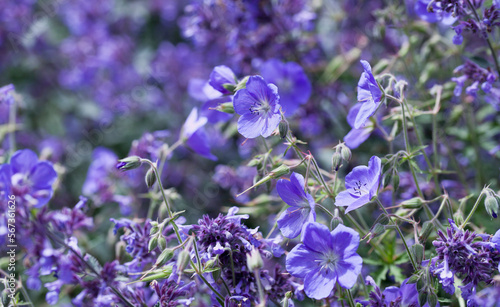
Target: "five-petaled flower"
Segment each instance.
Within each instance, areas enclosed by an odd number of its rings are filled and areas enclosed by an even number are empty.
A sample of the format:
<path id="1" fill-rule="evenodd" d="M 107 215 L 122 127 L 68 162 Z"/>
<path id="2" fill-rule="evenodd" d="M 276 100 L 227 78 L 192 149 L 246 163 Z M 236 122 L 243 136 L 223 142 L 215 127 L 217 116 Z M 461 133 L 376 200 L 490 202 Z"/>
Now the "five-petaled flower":
<path id="1" fill-rule="evenodd" d="M 46 204 L 52 196 L 53 192 L 52 185 L 57 178 L 57 174 L 50 162 L 44 161 L 39 161 L 37 155 L 29 149 L 16 151 L 12 157 L 9 164 L 4 164 L 0 166 L 0 194 L 6 197 L 10 194 L 14 194 L 26 202 L 27 205 L 39 208 Z"/>
<path id="2" fill-rule="evenodd" d="M 311 195 L 304 191 L 304 177 L 301 175 L 293 172 L 289 181 L 285 179 L 280 179 L 277 184 L 277 191 L 283 201 L 290 206 L 286 211 L 282 213 L 277 221 L 278 226 L 284 236 L 288 238 L 294 238 L 299 235 L 305 224 L 316 221 L 315 206 L 315 202 Z"/>
<path id="3" fill-rule="evenodd" d="M 358 94 L 357 96 L 358 102 L 362 103 L 354 124 L 354 128 L 358 129 L 364 125 L 368 118 L 372 116 L 380 105 L 383 94 L 376 81 L 371 70 L 371 66 L 367 61 L 361 60 L 361 63 L 365 71 L 362 74 L 358 83 Z"/>
<path id="4" fill-rule="evenodd" d="M 274 84 L 267 84 L 261 76 L 250 76 L 246 84 L 246 88 L 238 90 L 235 95 L 233 102 L 235 112 L 241 115 L 238 121 L 238 131 L 246 138 L 255 138 L 261 135 L 264 137 L 269 137 L 278 126 L 281 119 L 278 89 Z"/>
<path id="5" fill-rule="evenodd" d="M 359 243 L 360 238 L 358 233 L 352 229 L 340 224 L 331 233 L 327 226 L 316 223 L 310 223 L 305 226 L 303 238 L 302 239 L 303 243 L 294 247 L 287 256 L 286 263 L 286 267 L 290 275 L 304 279 L 304 289 L 307 296 L 316 299 L 322 299 L 329 296 L 337 281 L 344 288 L 348 289 L 353 287 L 362 268 L 362 258 L 356 253 Z"/>
<path id="6" fill-rule="evenodd" d="M 365 141 L 366 141 L 374 130 L 375 129 L 374 124 L 370 123 L 359 128 L 358 129 L 354 128 L 354 124 L 357 116 L 362 105 L 361 103 L 356 103 L 349 111 L 347 117 L 347 121 L 352 128 L 348 134 L 344 138 L 345 143 L 350 149 L 354 149 L 358 147 Z"/>
<path id="7" fill-rule="evenodd" d="M 379 185 L 381 170 L 381 162 L 380 158 L 373 156 L 370 160 L 367 166 L 357 166 L 346 176 L 345 181 L 346 190 L 339 193 L 335 200 L 335 206 L 347 206 L 346 213 L 356 209 L 370 202 L 371 198 L 376 195 Z"/>

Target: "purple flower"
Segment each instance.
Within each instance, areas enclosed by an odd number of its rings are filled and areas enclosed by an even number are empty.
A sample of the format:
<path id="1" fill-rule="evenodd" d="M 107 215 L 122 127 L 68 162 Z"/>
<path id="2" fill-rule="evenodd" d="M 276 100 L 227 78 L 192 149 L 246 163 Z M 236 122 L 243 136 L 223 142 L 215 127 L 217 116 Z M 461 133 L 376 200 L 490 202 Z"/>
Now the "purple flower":
<path id="1" fill-rule="evenodd" d="M 433 23 L 439 21 L 446 25 L 450 25 L 454 23 L 458 18 L 453 17 L 452 13 L 444 12 L 441 8 L 441 3 L 434 2 L 432 6 L 432 12 L 428 12 L 428 7 L 431 0 L 417 0 L 414 7 L 415 11 L 419 18 L 428 22 Z"/>
<path id="2" fill-rule="evenodd" d="M 452 28 L 455 30 L 456 35 L 452 38 L 452 42 L 456 45 L 460 45 L 462 44 L 464 39 L 462 35 L 463 29 L 464 29 L 464 25 L 462 24 L 460 24 Z"/>
<path id="3" fill-rule="evenodd" d="M 274 84 L 267 84 L 261 76 L 251 76 L 246 84 L 246 88 L 240 90 L 236 93 L 233 101 L 235 112 L 241 115 L 238 121 L 238 131 L 246 138 L 255 138 L 261 135 L 264 137 L 269 137 L 278 126 L 281 119 L 278 89 Z"/>
<path id="4" fill-rule="evenodd" d="M 38 208 L 43 206 L 51 199 L 53 192 L 52 185 L 57 178 L 57 174 L 54 169 L 52 163 L 45 161 L 38 161 L 37 155 L 31 150 L 26 149 L 15 152 L 10 161 L 10 164 L 5 164 L 0 166 L 0 194 L 6 197 L 10 194 L 14 194 L 31 206 Z"/>
<path id="5" fill-rule="evenodd" d="M 296 246 L 292 250 L 287 256 L 286 263 L 286 268 L 291 275 L 304 279 L 304 287 L 306 295 L 311 298 L 318 299 L 322 299 L 329 296 L 337 281 L 344 288 L 348 289 L 353 287 L 360 272 L 362 267 L 362 259 L 356 252 L 360 240 L 359 235 L 356 231 L 341 224 L 336 227 L 331 233 L 326 226 L 316 223 L 310 223 L 305 226 L 304 235 L 302 239 L 303 243 Z"/>
<path id="6" fill-rule="evenodd" d="M 205 117 L 198 116 L 198 112 L 197 108 L 193 108 L 191 112 L 185 122 L 183 126 L 180 134 L 180 138 L 184 141 L 186 145 L 194 151 L 201 156 L 211 160 L 217 160 L 217 157 L 213 155 L 210 151 L 210 149 L 208 137 L 203 127 L 207 122 L 207 118 Z"/>
<path id="7" fill-rule="evenodd" d="M 346 213 L 356 209 L 370 202 L 371 198 L 376 195 L 378 190 L 381 171 L 381 162 L 380 158 L 373 156 L 370 160 L 367 166 L 357 166 L 346 176 L 345 181 L 346 191 L 343 191 L 338 194 L 335 200 L 335 206 L 347 206 Z"/>
<path id="8" fill-rule="evenodd" d="M 363 104 L 357 103 L 350 109 L 347 116 L 347 120 L 349 124 L 352 128 L 351 130 L 344 138 L 345 143 L 349 148 L 354 149 L 360 146 L 363 142 L 367 140 L 375 128 L 373 124 L 365 125 L 359 129 L 354 128 L 356 118 Z"/>
<path id="9" fill-rule="evenodd" d="M 262 75 L 266 81 L 277 85 L 280 90 L 280 102 L 283 111 L 288 116 L 293 115 L 300 105 L 305 104 L 308 100 L 312 91 L 312 87 L 302 67 L 296 63 L 292 62 L 284 63 L 276 59 L 272 59 L 263 64 L 260 69 Z"/>
<path id="10" fill-rule="evenodd" d="M 0 103 L 6 102 L 8 105 L 12 105 L 14 102 L 15 101 L 13 93 L 15 90 L 15 88 L 13 84 L 9 84 L 2 87 L 0 87 Z"/>
<path id="11" fill-rule="evenodd" d="M 220 66 L 216 66 L 211 73 L 209 79 L 209 84 L 216 90 L 224 94 L 231 94 L 231 91 L 227 90 L 224 86 L 226 84 L 236 85 L 236 77 L 232 70 L 226 66 L 222 65 Z"/>
<path id="12" fill-rule="evenodd" d="M 358 102 L 362 103 L 354 124 L 354 128 L 358 129 L 364 125 L 368 118 L 372 116 L 380 105 L 382 96 L 383 94 L 379 87 L 377 82 L 374 77 L 372 73 L 370 64 L 367 61 L 361 60 L 364 70 L 358 83 L 358 94 L 357 96 Z"/>
<path id="13" fill-rule="evenodd" d="M 294 172 L 290 177 L 290 180 L 282 179 L 278 181 L 276 189 L 282 200 L 290 206 L 286 211 L 282 213 L 277 221 L 278 226 L 284 236 L 288 238 L 294 238 L 298 236 L 303 228 L 304 225 L 316 221 L 315 204 L 313 197 L 304 191 L 304 177 L 301 175 Z"/>

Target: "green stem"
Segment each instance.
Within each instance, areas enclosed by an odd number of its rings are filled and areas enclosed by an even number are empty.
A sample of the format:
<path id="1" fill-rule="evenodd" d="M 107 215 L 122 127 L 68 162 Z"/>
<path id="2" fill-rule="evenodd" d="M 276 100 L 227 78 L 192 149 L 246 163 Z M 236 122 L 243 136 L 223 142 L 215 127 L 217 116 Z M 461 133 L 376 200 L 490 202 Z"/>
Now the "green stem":
<path id="1" fill-rule="evenodd" d="M 498 61 L 497 56 L 495 53 L 495 51 L 488 36 L 485 39 L 492 54 L 492 58 L 493 57 L 496 69 L 500 77 L 500 65 Z M 476 19 L 480 24 L 481 22 L 480 17 L 479 17 L 470 0 L 467 0 L 467 2 Z"/>
<path id="2" fill-rule="evenodd" d="M 349 289 L 346 289 L 349 305 L 352 307 L 355 307 L 355 305 L 353 297 Z"/>
<path id="3" fill-rule="evenodd" d="M 477 208 L 484 195 L 484 191 L 481 191 L 481 192 L 472 209 L 467 217 L 464 221 L 462 225 L 459 227 L 463 229 L 468 222 L 470 220 Z"/>
<path id="4" fill-rule="evenodd" d="M 258 288 L 259 296 L 259 305 L 257 306 L 265 306 L 265 296 L 263 288 L 261 282 L 260 274 L 258 269 L 254 269 L 254 274 Z"/>
<path id="5" fill-rule="evenodd" d="M 399 226 L 392 218 L 387 211 L 383 205 L 378 198 L 375 198 L 375 199 L 377 203 L 382 210 L 386 215 L 391 222 L 395 225 L 396 229 L 400 236 L 402 240 L 410 260 L 415 271 L 419 268 L 418 267 L 407 244 L 406 240 Z"/>

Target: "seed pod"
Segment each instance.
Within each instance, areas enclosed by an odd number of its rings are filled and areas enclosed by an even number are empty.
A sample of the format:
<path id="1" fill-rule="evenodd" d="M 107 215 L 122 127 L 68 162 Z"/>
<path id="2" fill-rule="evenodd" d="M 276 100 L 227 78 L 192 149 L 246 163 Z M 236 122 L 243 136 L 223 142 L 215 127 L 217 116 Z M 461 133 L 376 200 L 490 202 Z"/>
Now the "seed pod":
<path id="1" fill-rule="evenodd" d="M 189 252 L 185 249 L 180 252 L 177 260 L 177 264 L 178 272 L 182 272 L 186 266 L 189 261 L 190 257 L 190 256 Z"/>
<path id="2" fill-rule="evenodd" d="M 153 227 L 150 230 L 150 235 L 153 235 L 160 231 L 159 230 L 158 222 L 155 221 L 151 221 L 150 224 Z"/>
<path id="3" fill-rule="evenodd" d="M 151 167 L 147 172 L 145 177 L 145 181 L 148 188 L 150 188 L 154 185 L 156 181 L 156 177 L 154 171 L 155 170 Z"/>
<path id="4" fill-rule="evenodd" d="M 428 295 L 426 291 L 421 291 L 423 292 L 419 292 L 418 299 L 420 306 L 426 305 L 425 304 L 427 301 Z"/>
<path id="5" fill-rule="evenodd" d="M 415 274 L 411 276 L 410 277 L 407 282 L 407 284 L 413 284 L 417 283 L 420 278 L 420 275 L 415 275 Z"/>
<path id="6" fill-rule="evenodd" d="M 272 170 L 269 174 L 272 178 L 278 178 L 284 175 L 289 173 L 290 171 L 290 169 L 287 165 L 283 164 L 278 167 Z"/>
<path id="7" fill-rule="evenodd" d="M 343 222 L 341 218 L 337 216 L 337 217 L 332 218 L 330 225 L 331 230 L 334 230 L 338 225 L 343 224 Z"/>
<path id="8" fill-rule="evenodd" d="M 165 264 L 174 257 L 174 250 L 172 249 L 165 249 L 159 256 L 156 261 L 155 265 L 158 267 L 162 266 Z"/>
<path id="9" fill-rule="evenodd" d="M 369 234 L 369 238 L 368 241 L 369 243 L 372 239 L 377 237 L 381 235 L 385 232 L 385 226 L 379 223 L 376 223 L 372 228 Z"/>

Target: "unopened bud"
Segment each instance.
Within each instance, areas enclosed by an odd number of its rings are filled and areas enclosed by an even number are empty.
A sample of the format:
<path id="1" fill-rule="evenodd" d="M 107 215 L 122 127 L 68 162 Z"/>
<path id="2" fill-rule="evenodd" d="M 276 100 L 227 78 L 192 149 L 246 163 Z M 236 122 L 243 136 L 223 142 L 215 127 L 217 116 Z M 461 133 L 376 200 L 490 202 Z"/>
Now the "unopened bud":
<path id="1" fill-rule="evenodd" d="M 247 261 L 247 265 L 250 271 L 255 271 L 253 270 L 259 269 L 263 267 L 263 261 L 259 251 L 258 250 L 258 249 L 253 248 L 250 253 L 247 253 L 246 255 Z"/>
<path id="2" fill-rule="evenodd" d="M 330 226 L 331 226 L 331 230 L 334 230 L 338 225 L 343 224 L 343 222 L 341 218 L 337 216 L 337 217 L 332 218 Z"/>
<path id="3" fill-rule="evenodd" d="M 177 262 L 177 267 L 179 272 L 182 272 L 186 266 L 189 261 L 190 257 L 190 256 L 189 252 L 185 249 L 179 253 L 179 254 Z"/>
<path id="4" fill-rule="evenodd" d="M 142 162 L 141 163 L 141 158 L 137 156 L 131 156 L 117 161 L 119 162 L 116 166 L 116 168 L 121 170 L 125 171 L 137 168 L 141 166 Z"/>
<path id="5" fill-rule="evenodd" d="M 410 277 L 407 282 L 407 284 L 413 284 L 417 283 L 420 278 L 420 275 L 415 275 L 415 274 L 411 276 Z"/>
<path id="6" fill-rule="evenodd" d="M 342 157 L 341 153 L 340 153 L 336 151 L 333 155 L 332 158 L 332 169 L 336 172 L 339 170 L 342 165 Z"/>
<path id="7" fill-rule="evenodd" d="M 341 149 L 341 153 L 342 159 L 346 161 L 347 162 L 351 160 L 352 156 L 351 150 L 346 146 L 344 144 Z"/>
<path id="8" fill-rule="evenodd" d="M 397 191 L 399 187 L 400 180 L 398 171 L 394 172 L 392 177 L 393 191 Z"/>
<path id="9" fill-rule="evenodd" d="M 427 298 L 427 303 L 429 306 L 430 307 L 435 307 L 437 304 L 438 299 L 436 294 L 434 293 L 430 293 Z"/>
<path id="10" fill-rule="evenodd" d="M 489 195 L 488 195 L 485 200 L 485 207 L 487 211 L 493 218 L 497 218 L 498 214 L 499 205 L 497 200 L 495 196 Z"/>
<path id="11" fill-rule="evenodd" d="M 279 124 L 279 132 L 280 136 L 282 139 L 285 138 L 288 132 L 289 128 L 288 122 L 284 120 L 282 120 Z"/>
<path id="12" fill-rule="evenodd" d="M 157 259 L 155 264 L 157 267 L 162 266 L 165 264 L 174 257 L 174 249 L 165 249 L 159 256 Z"/>
<path id="13" fill-rule="evenodd" d="M 269 174 L 272 178 L 278 178 L 289 173 L 290 171 L 290 167 L 284 164 L 283 164 L 278 167 L 272 170 Z"/>
<path id="14" fill-rule="evenodd" d="M 419 265 L 422 263 L 424 256 L 424 246 L 421 244 L 417 244 L 419 243 L 415 244 L 411 247 L 411 251 L 414 257 L 417 264 Z"/>
<path id="15" fill-rule="evenodd" d="M 158 240 L 158 247 L 163 251 L 166 247 L 166 243 L 167 245 L 166 239 L 162 236 L 160 236 Z"/>
<path id="16" fill-rule="evenodd" d="M 421 291 L 420 293 L 419 291 L 418 299 L 420 306 L 424 306 L 426 304 L 428 296 L 428 293 L 425 291 Z"/>
<path id="17" fill-rule="evenodd" d="M 401 205 L 403 208 L 408 209 L 420 209 L 425 202 L 424 200 L 423 200 L 419 197 L 415 197 L 413 198 L 412 198 L 402 202 Z"/>
<path id="18" fill-rule="evenodd" d="M 422 241 L 426 241 L 429 236 L 433 230 L 434 227 L 430 221 L 427 221 L 423 223 L 422 228 L 420 231 L 420 234 L 419 239 Z"/>
<path id="19" fill-rule="evenodd" d="M 222 103 L 220 104 L 215 108 L 216 110 L 224 113 L 233 114 L 235 113 L 234 108 L 233 102 L 225 102 L 227 103 Z"/>
<path id="20" fill-rule="evenodd" d="M 155 173 L 153 168 L 151 167 L 147 172 L 145 177 L 145 181 L 148 188 L 150 188 L 155 184 L 156 180 L 156 178 Z"/>
<path id="21" fill-rule="evenodd" d="M 150 223 L 151 227 L 150 231 L 150 235 L 153 235 L 160 231 L 159 230 L 158 222 L 154 221 L 151 221 Z"/>
<path id="22" fill-rule="evenodd" d="M 154 237 L 152 237 L 149 242 L 148 247 L 149 252 L 150 252 L 157 247 L 158 243 L 158 237 L 156 236 Z"/>

